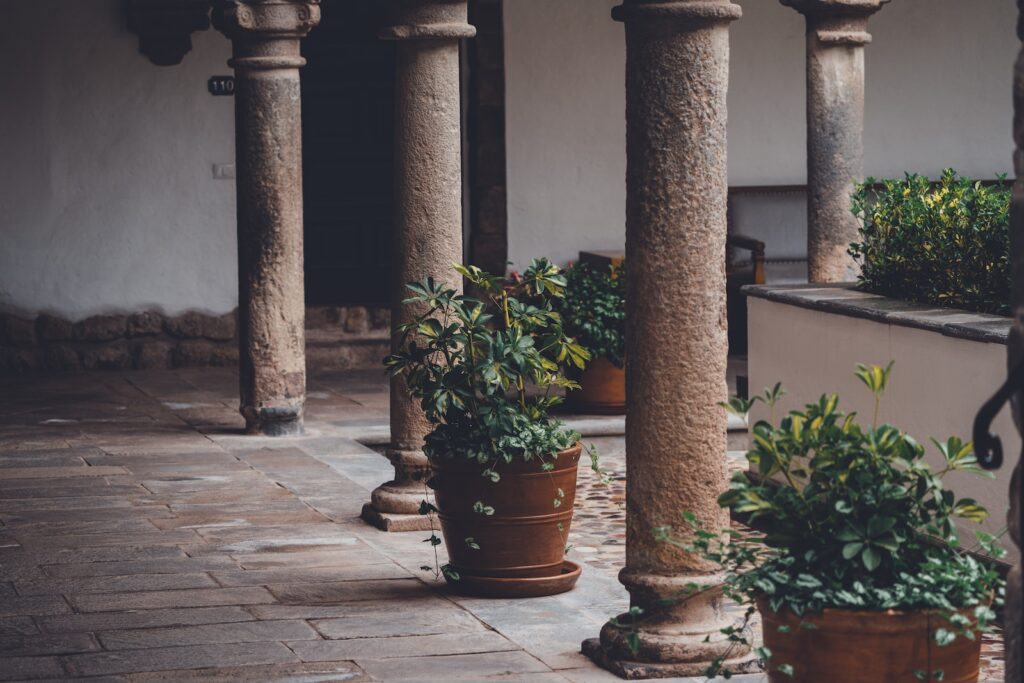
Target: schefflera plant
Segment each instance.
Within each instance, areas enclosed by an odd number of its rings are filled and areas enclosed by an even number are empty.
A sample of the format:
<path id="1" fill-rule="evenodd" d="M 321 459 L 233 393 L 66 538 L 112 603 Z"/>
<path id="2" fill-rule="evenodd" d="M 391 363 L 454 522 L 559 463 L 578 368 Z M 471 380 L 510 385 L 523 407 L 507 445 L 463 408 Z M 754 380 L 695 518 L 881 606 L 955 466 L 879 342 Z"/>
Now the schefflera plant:
<path id="1" fill-rule="evenodd" d="M 434 427 L 425 439 L 424 452 L 430 459 L 453 458 L 471 459 L 487 465 L 482 474 L 495 482 L 500 481 L 500 465 L 517 459 L 548 458 L 575 445 L 582 437 L 549 415 L 552 408 L 564 399 L 557 388 L 571 389 L 579 386 L 565 374 L 570 367 L 582 369 L 590 357 L 588 352 L 566 333 L 553 301 L 564 296 L 566 281 L 560 269 L 545 259 L 535 259 L 521 275 L 509 279 L 491 275 L 470 264 L 453 266 L 480 295 L 460 294 L 430 278 L 407 285 L 412 295 L 402 303 L 417 307 L 420 312 L 412 321 L 399 327 L 402 337 L 397 351 L 384 361 L 392 375 L 404 374 L 412 395 L 419 400 L 425 416 Z"/>
<path id="2" fill-rule="evenodd" d="M 722 406 L 745 419 L 754 403 L 763 401 L 771 411 L 770 421 L 760 420 L 751 428 L 752 446 L 746 456 L 756 477 L 739 471 L 718 501 L 749 527 L 715 532 L 700 528 L 693 515 L 684 514 L 685 536 L 664 527 L 655 531 L 663 538 L 716 563 L 727 577 L 722 589 L 728 598 L 748 606 L 744 622 L 723 632 L 736 643 L 749 644 L 748 622 L 760 597 L 775 613 L 788 610 L 802 619 L 801 628 L 815 629 L 814 616 L 825 609 L 876 610 L 934 610 L 944 615 L 947 625 L 934 631 L 937 645 L 947 645 L 958 637 L 977 638 L 977 633 L 991 630 L 995 606 L 1001 604 L 1004 583 L 997 568 L 975 556 L 1001 557 L 1005 553 L 994 536 L 976 530 L 977 544 L 969 551 L 962 546 L 955 519 L 981 523 L 989 514 L 975 499 L 959 498 L 942 483 L 952 471 L 992 477 L 979 466 L 971 445 L 956 437 L 933 442 L 943 461 L 937 472 L 925 462 L 925 447 L 890 424 L 879 424 L 879 406 L 893 366 L 858 365 L 856 375 L 874 395 L 874 416 L 870 426 L 859 425 L 856 414 L 840 412 L 838 395 L 828 394 L 776 421 L 776 404 L 785 393 L 780 384 L 751 400 L 734 398 Z M 794 663 L 774 661 L 766 647 L 758 653 L 776 671 L 792 674 Z M 718 659 L 704 674 L 730 676 Z M 921 681 L 936 672 L 914 672 Z"/>
<path id="3" fill-rule="evenodd" d="M 567 327 L 594 358 L 605 357 L 618 368 L 625 367 L 625 260 L 621 264 L 602 269 L 583 262 L 572 265 L 566 271 L 567 288 L 564 298 L 556 302 Z"/>

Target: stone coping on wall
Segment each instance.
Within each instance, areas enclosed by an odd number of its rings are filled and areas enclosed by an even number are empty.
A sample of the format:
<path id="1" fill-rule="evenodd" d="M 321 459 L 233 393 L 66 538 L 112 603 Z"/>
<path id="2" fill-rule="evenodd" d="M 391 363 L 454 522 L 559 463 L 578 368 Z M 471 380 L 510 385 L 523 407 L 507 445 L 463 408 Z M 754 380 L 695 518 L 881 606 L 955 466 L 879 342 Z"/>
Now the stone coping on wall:
<path id="1" fill-rule="evenodd" d="M 836 284 L 748 285 L 742 289 L 748 296 L 823 312 L 871 320 L 882 323 L 933 331 L 951 337 L 974 341 L 1007 344 L 1011 323 L 1011 317 L 966 311 L 961 309 L 943 308 L 928 304 L 915 303 L 857 290 L 852 283 Z"/>

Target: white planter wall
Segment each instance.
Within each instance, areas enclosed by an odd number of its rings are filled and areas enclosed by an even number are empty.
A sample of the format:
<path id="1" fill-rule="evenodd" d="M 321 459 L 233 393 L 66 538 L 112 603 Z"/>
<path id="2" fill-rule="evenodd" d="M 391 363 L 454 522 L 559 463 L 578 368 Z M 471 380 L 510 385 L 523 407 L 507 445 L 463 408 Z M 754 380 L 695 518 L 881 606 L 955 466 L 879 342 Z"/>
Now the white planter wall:
<path id="1" fill-rule="evenodd" d="M 943 461 L 928 437 L 944 440 L 952 434 L 969 441 L 975 412 L 1006 379 L 1006 345 L 956 338 L 939 332 L 823 311 L 751 296 L 749 302 L 749 374 L 751 395 L 780 380 L 788 391 L 778 414 L 816 400 L 823 393 L 839 393 L 841 409 L 858 411 L 863 424 L 870 424 L 874 402 L 869 390 L 853 375 L 857 362 L 883 364 L 895 361 L 890 387 L 882 403 L 881 420 L 895 425 L 926 445 L 933 468 Z M 994 480 L 956 473 L 945 481 L 960 495 L 976 498 L 989 509 L 992 518 L 982 527 L 993 534 L 1005 524 L 1010 475 L 1022 448 L 1009 408 L 1004 408 L 994 423 L 993 431 L 1001 436 L 1006 460 Z M 750 415 L 752 420 L 767 419 L 767 412 L 761 405 Z M 974 535 L 964 535 L 966 545 Z M 966 524 L 965 532 L 976 527 Z"/>

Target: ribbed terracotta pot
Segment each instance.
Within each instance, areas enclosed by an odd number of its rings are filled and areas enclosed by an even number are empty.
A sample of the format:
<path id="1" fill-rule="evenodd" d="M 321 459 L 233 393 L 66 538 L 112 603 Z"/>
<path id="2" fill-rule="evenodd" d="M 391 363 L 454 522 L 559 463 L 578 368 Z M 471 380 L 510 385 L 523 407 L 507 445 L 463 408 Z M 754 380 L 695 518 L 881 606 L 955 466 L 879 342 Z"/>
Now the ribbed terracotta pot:
<path id="1" fill-rule="evenodd" d="M 973 641 L 960 635 L 948 646 L 939 646 L 933 638 L 936 628 L 953 628 L 940 613 L 925 611 L 912 612 L 827 609 L 820 614 L 798 617 L 787 609 L 775 614 L 762 598 L 757 606 L 762 617 L 764 644 L 773 653 L 769 662 L 769 682 L 775 683 L 917 683 L 914 670 L 928 672 L 925 681 L 936 681 L 934 672 L 941 669 L 944 683 L 974 683 L 978 680 L 981 642 L 979 635 Z M 793 676 L 777 671 L 777 667 L 784 664 L 793 666 Z M 816 628 L 800 628 L 801 621 L 811 622 Z M 788 632 L 779 632 L 779 626 L 788 627 Z"/>
<path id="2" fill-rule="evenodd" d="M 573 513 L 577 472 L 582 444 L 556 454 L 553 470 L 545 471 L 539 458 L 499 464 L 500 481 L 494 482 L 483 476 L 484 465 L 462 459 L 432 458 L 434 493 L 450 564 L 461 578 L 448 583 L 457 592 L 496 597 L 526 597 L 559 593 L 571 589 L 579 575 L 579 566 L 565 562 L 564 553 Z M 478 501 L 494 509 L 493 516 L 473 510 Z M 559 489 L 565 494 L 559 507 L 553 504 Z M 470 539 L 479 549 L 472 548 L 466 539 Z"/>
<path id="3" fill-rule="evenodd" d="M 606 358 L 602 356 L 591 361 L 581 375 L 579 382 L 581 388 L 570 393 L 570 405 L 581 412 L 596 414 L 624 414 L 626 397 L 625 380 L 625 368 L 619 368 Z"/>

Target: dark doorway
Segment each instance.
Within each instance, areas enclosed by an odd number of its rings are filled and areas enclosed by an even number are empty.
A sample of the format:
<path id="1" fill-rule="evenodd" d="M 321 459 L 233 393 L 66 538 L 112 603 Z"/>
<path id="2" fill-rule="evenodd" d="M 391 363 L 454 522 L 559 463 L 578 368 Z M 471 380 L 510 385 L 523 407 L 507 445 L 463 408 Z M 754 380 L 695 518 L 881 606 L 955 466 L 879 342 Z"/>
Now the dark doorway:
<path id="1" fill-rule="evenodd" d="M 306 301 L 311 305 L 374 304 L 387 303 L 391 224 L 393 109 L 395 63 L 393 42 L 379 40 L 376 34 L 384 22 L 381 0 L 328 0 L 321 5 L 322 21 L 303 41 L 302 51 L 308 63 L 301 71 L 302 97 Z"/>

